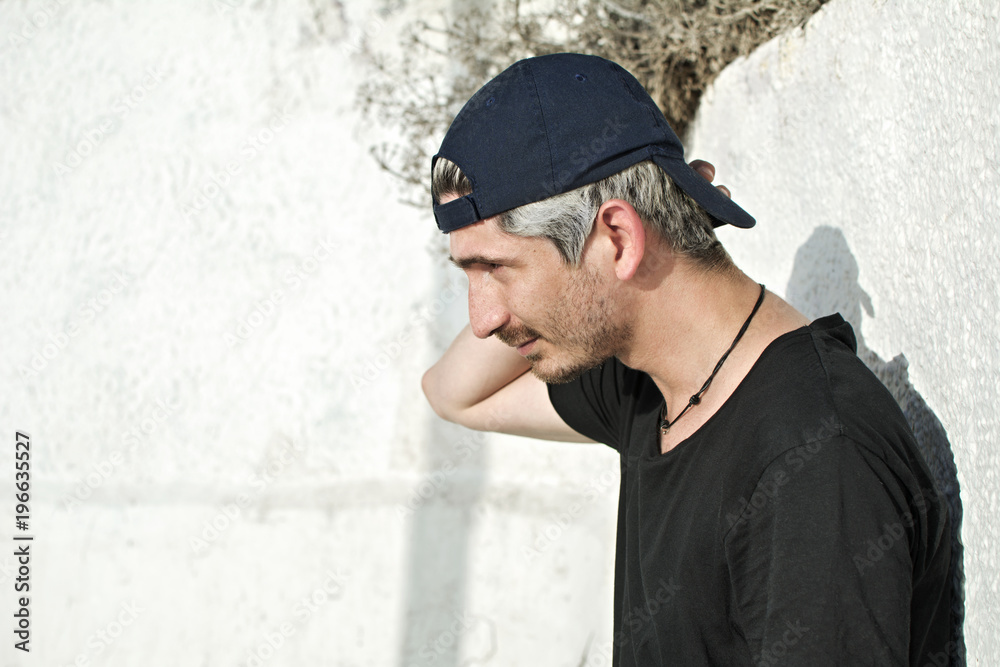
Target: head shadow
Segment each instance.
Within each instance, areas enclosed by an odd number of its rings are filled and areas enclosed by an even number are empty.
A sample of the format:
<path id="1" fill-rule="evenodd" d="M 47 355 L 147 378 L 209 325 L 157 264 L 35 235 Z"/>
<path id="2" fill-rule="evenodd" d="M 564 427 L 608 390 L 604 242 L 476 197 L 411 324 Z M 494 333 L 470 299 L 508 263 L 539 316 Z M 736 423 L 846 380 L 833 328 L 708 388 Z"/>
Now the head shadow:
<path id="1" fill-rule="evenodd" d="M 867 346 L 861 332 L 862 317 L 875 317 L 872 300 L 859 283 L 859 268 L 841 229 L 820 225 L 797 251 L 786 293 L 786 300 L 812 320 L 838 311 L 851 325 L 858 340 L 858 356 L 889 390 L 899 405 L 915 437 L 919 449 L 949 507 L 952 535 L 951 577 L 953 584 L 953 664 L 965 666 L 964 621 L 964 581 L 963 546 L 961 541 L 962 505 L 954 455 L 944 427 L 908 378 L 908 362 L 903 352 L 886 362 Z"/>

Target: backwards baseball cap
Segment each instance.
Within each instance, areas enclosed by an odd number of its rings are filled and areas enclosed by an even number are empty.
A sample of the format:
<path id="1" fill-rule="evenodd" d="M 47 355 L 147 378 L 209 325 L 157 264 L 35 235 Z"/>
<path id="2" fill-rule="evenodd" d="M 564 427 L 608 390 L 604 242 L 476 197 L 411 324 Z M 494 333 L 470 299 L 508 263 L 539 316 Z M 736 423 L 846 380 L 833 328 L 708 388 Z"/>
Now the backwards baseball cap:
<path id="1" fill-rule="evenodd" d="M 727 224 L 749 229 L 755 220 L 685 163 L 682 145 L 653 100 L 633 76 L 616 63 L 594 56 L 564 53 L 530 58 L 515 63 L 481 88 L 466 104 L 453 121 L 432 164 L 441 156 L 456 164 L 473 185 L 473 193 L 433 207 L 439 229 L 447 233 L 520 206 L 560 194 L 600 180 L 645 160 L 655 161 L 673 181 L 711 215 L 715 226 Z"/>

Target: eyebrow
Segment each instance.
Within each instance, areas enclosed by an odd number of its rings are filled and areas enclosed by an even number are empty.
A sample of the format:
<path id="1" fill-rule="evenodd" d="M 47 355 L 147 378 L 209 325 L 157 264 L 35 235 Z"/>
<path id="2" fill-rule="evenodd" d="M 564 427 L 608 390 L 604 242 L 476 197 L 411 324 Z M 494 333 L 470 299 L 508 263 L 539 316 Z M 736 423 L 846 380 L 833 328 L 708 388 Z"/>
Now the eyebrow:
<path id="1" fill-rule="evenodd" d="M 465 270 L 474 265 L 479 264 L 493 264 L 504 265 L 509 263 L 509 260 L 495 257 L 489 257 L 482 255 L 474 255 L 457 259 L 449 254 L 449 261 L 454 265 L 460 269 Z"/>

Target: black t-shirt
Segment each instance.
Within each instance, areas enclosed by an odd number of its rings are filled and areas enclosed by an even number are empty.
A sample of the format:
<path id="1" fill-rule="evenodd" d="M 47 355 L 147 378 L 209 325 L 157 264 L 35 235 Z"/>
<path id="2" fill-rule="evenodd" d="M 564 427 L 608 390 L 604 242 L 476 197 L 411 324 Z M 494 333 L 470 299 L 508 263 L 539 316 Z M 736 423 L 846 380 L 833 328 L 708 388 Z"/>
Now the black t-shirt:
<path id="1" fill-rule="evenodd" d="M 659 452 L 658 417 L 664 399 L 650 377 L 612 359 L 568 384 L 548 387 L 556 411 L 573 429 L 620 451 L 621 470 L 615 586 L 614 665 L 646 667 L 658 665 L 903 665 L 948 664 L 950 600 L 947 510 L 917 449 L 907 423 L 892 396 L 856 356 L 856 343 L 851 326 L 836 314 L 773 340 L 732 395 L 697 432 L 664 455 Z"/>

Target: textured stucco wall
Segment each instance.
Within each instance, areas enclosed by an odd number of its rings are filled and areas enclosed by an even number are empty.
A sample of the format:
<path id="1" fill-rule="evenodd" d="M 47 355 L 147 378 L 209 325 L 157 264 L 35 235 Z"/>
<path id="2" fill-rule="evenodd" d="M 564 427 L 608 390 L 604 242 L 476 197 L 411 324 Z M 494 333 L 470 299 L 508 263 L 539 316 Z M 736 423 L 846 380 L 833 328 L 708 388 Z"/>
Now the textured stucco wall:
<path id="1" fill-rule="evenodd" d="M 970 664 L 1000 664 L 1000 579 L 1000 527 L 994 518 L 1000 507 L 1000 419 L 995 408 L 1000 398 L 998 220 L 1000 216 L 1000 83 L 1000 41 L 997 30 L 1000 7 L 996 2 L 833 0 L 801 29 L 776 39 L 724 71 L 704 100 L 688 141 L 689 155 L 713 160 L 738 201 L 759 218 L 758 228 L 750 231 L 725 230 L 720 235 L 739 265 L 813 317 L 839 310 L 855 325 L 863 357 L 898 397 L 956 509 L 956 490 L 961 486 L 966 606 L 965 632 Z"/>
<path id="2" fill-rule="evenodd" d="M 32 653 L 28 657 L 0 644 L 3 665 L 439 665 L 609 665 L 616 458 L 608 449 L 474 435 L 434 419 L 419 392 L 419 376 L 465 320 L 464 282 L 434 254 L 441 243 L 428 213 L 397 205 L 395 186 L 366 155 L 376 133 L 359 122 L 353 92 L 366 73 L 358 45 L 389 48 L 401 23 L 440 10 L 445 2 L 295 2 L 134 3 L 116 0 L 102 3 L 0 2 L 0 250 L 0 294 L 7 320 L 0 330 L 0 438 L 4 438 L 0 487 L 12 492 L 14 430 L 30 432 L 33 444 Z M 918 20 L 898 4 L 858 5 L 835 0 L 803 34 L 778 42 L 723 74 L 696 130 L 697 154 L 710 158 L 762 225 L 729 243 L 737 259 L 773 288 L 804 286 L 796 301 L 806 310 L 838 308 L 862 318 L 867 349 L 916 414 L 934 413 L 955 453 L 964 502 L 970 654 L 984 664 L 1000 659 L 988 611 L 996 606 L 994 530 L 988 519 L 997 501 L 994 331 L 996 216 L 995 50 L 970 55 L 995 20 L 946 3 Z M 12 548 L 0 554 L 0 614 L 9 619 L 14 607 Z M 5 503 L 0 539 L 11 541 L 13 504 Z M 853 142 L 841 151 L 826 144 L 836 130 Z M 814 264 L 822 260 L 842 277 L 830 283 Z M 918 43 L 934 66 L 909 62 Z M 934 82 L 930 97 L 915 82 Z M 927 440 L 941 441 L 931 422 Z M 826 24 L 830 35 L 809 41 Z"/>
<path id="3" fill-rule="evenodd" d="M 0 294 L 6 319 L 0 330 L 2 532 L 0 538 L 12 545 L 14 430 L 32 436 L 32 651 L 15 652 L 7 626 L 15 607 L 13 547 L 0 554 L 0 614 L 7 620 L 0 656 L 2 665 L 458 665 L 479 657 L 497 664 L 577 665 L 586 650 L 596 655 L 609 641 L 616 458 L 596 449 L 492 441 L 434 419 L 419 390 L 419 378 L 465 317 L 464 281 L 443 266 L 431 214 L 396 203 L 401 194 L 366 152 L 378 136 L 357 114 L 354 92 L 367 71 L 359 46 L 392 49 L 402 24 L 445 8 L 446 2 L 112 2 L 0 2 L 0 250 Z"/>

